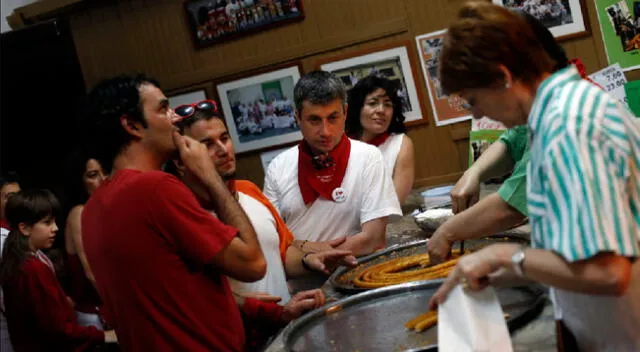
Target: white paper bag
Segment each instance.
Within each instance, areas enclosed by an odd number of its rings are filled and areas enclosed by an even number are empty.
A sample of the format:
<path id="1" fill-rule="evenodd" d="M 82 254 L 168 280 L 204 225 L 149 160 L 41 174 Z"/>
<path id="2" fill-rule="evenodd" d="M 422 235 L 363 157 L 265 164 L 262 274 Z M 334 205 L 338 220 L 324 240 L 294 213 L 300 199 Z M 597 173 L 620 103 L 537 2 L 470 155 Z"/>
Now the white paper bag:
<path id="1" fill-rule="evenodd" d="M 493 288 L 489 287 L 481 291 L 472 292 L 463 289 L 460 285 L 456 285 L 446 300 L 438 309 L 438 351 L 443 352 L 462 352 L 471 351 L 512 352 L 512 346 L 509 333 L 500 304 Z"/>

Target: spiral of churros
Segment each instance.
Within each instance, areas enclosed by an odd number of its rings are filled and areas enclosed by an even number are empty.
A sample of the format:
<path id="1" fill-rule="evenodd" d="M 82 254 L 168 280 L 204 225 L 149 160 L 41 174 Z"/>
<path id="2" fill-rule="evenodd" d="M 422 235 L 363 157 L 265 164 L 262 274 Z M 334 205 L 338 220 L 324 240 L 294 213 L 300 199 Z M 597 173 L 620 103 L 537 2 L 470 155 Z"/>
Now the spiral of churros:
<path id="1" fill-rule="evenodd" d="M 370 267 L 362 271 L 352 281 L 355 286 L 365 288 L 377 288 L 397 284 L 414 281 L 428 280 L 442 278 L 446 277 L 455 266 L 461 254 L 460 251 L 453 251 L 453 259 L 437 265 L 429 266 L 430 263 L 428 254 L 419 254 L 406 257 L 396 258 Z"/>

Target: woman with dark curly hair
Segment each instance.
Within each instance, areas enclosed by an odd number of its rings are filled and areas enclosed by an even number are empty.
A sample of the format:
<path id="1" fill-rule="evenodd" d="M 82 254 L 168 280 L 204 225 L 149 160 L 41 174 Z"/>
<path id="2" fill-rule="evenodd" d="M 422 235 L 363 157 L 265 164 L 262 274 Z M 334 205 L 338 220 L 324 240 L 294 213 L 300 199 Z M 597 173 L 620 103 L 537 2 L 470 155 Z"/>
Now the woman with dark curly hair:
<path id="1" fill-rule="evenodd" d="M 65 248 L 67 256 L 67 264 L 70 275 L 69 295 L 74 301 L 78 323 L 83 326 L 94 326 L 100 329 L 104 328 L 98 313 L 98 307 L 101 303 L 99 296 L 94 286 L 94 279 L 85 254 L 82 239 L 81 218 L 85 203 L 93 191 L 101 184 L 105 177 L 102 167 L 98 161 L 81 152 L 77 152 L 73 155 L 68 179 L 70 183 L 68 190 L 69 194 L 69 203 L 72 207 L 68 214 L 65 229 Z"/>
<path id="2" fill-rule="evenodd" d="M 414 155 L 413 144 L 410 138 L 405 134 L 406 130 L 404 123 L 405 118 L 402 111 L 402 102 L 397 93 L 398 87 L 391 80 L 375 75 L 369 75 L 357 83 L 348 93 L 348 104 L 347 117 L 345 129 L 350 138 L 357 139 L 376 146 L 381 150 L 385 160 L 387 173 L 392 176 L 394 185 L 400 204 L 404 203 L 412 188 L 414 179 Z"/>

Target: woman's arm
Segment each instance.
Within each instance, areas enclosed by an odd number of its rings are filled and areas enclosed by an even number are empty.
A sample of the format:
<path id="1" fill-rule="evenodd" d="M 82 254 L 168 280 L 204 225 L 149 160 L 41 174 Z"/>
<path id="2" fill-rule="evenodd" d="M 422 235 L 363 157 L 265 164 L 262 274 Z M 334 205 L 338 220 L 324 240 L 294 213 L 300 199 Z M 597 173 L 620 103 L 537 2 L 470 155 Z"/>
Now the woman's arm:
<path id="1" fill-rule="evenodd" d="M 392 177 L 395 190 L 400 204 L 404 204 L 412 189 L 415 175 L 415 170 L 414 149 L 412 141 L 406 134 L 403 138 L 402 145 L 395 164 Z"/>
<path id="2" fill-rule="evenodd" d="M 525 278 L 559 289 L 595 295 L 623 295 L 627 290 L 631 277 L 631 260 L 612 252 L 602 252 L 590 258 L 573 262 L 568 261 L 556 253 L 549 250 L 526 248 L 523 264 L 523 272 Z M 488 277 L 502 269 L 512 269 L 511 257 L 523 247 L 517 244 L 496 244 L 469 255 L 463 256 L 447 279 L 434 295 L 430 303 L 431 308 L 443 302 L 450 291 L 457 284 L 465 281 L 471 290 L 480 290 L 490 284 Z"/>
<path id="3" fill-rule="evenodd" d="M 66 231 L 66 235 L 71 241 L 72 248 L 78 256 L 87 278 L 95 285 L 95 279 L 93 275 L 86 256 L 83 246 L 81 224 L 81 218 L 84 206 L 76 206 L 71 211 L 67 220 Z"/>

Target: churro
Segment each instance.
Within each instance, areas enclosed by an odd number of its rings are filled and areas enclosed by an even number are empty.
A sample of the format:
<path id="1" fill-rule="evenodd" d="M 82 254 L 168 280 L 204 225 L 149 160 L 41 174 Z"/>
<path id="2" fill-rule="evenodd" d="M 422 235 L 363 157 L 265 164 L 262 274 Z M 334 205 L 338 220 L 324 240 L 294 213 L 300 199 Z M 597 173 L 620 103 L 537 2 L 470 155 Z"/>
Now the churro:
<path id="1" fill-rule="evenodd" d="M 418 332 L 421 332 L 428 329 L 433 326 L 437 324 L 437 311 L 429 311 L 405 323 L 405 327 L 410 330 L 414 330 Z"/>

